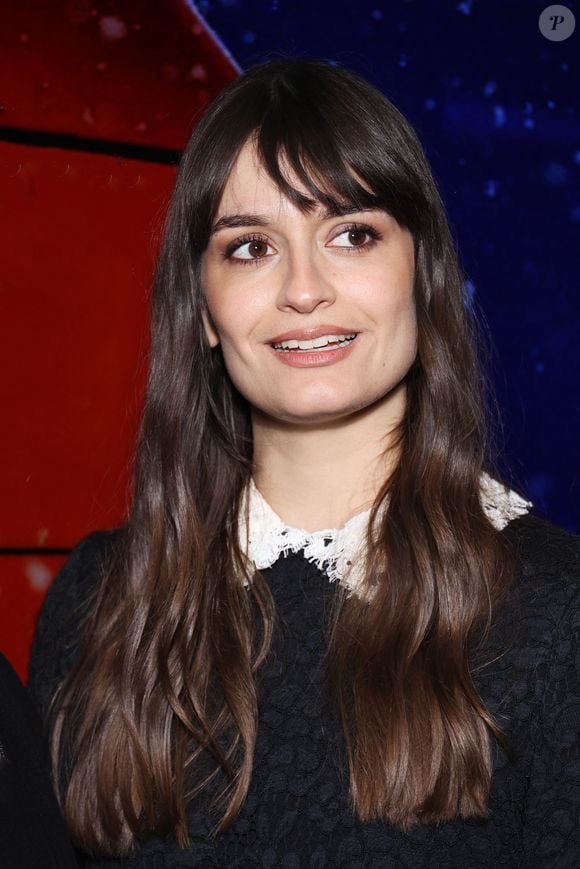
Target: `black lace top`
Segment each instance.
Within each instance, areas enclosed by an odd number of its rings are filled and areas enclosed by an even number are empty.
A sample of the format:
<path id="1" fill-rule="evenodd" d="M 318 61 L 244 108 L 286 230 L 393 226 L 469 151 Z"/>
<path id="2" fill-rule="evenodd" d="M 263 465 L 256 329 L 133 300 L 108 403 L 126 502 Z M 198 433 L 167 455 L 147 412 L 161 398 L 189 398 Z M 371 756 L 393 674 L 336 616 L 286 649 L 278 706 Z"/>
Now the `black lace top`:
<path id="1" fill-rule="evenodd" d="M 417 827 L 404 834 L 384 821 L 361 823 L 349 807 L 348 782 L 339 728 L 326 700 L 323 660 L 323 624 L 335 585 L 300 553 L 283 556 L 263 573 L 270 583 L 280 621 L 270 657 L 259 673 L 260 718 L 253 776 L 249 794 L 233 827 L 212 839 L 211 824 L 199 800 L 190 804 L 191 848 L 182 851 L 173 840 L 154 839 L 136 846 L 130 858 L 120 861 L 80 859 L 83 866 L 133 869 L 181 869 L 188 867 L 256 867 L 375 869 L 495 869 L 501 867 L 528 869 L 579 869 L 580 859 L 580 538 L 530 514 L 512 520 L 502 531 L 518 548 L 521 573 L 497 614 L 486 657 L 493 662 L 473 675 L 482 697 L 510 739 L 510 756 L 495 745 L 494 771 L 488 818 Z M 77 613 L 92 586 L 97 562 L 116 532 L 96 532 L 77 545 L 49 592 L 39 620 L 30 669 L 30 688 L 44 710 L 56 685 L 75 657 Z"/>

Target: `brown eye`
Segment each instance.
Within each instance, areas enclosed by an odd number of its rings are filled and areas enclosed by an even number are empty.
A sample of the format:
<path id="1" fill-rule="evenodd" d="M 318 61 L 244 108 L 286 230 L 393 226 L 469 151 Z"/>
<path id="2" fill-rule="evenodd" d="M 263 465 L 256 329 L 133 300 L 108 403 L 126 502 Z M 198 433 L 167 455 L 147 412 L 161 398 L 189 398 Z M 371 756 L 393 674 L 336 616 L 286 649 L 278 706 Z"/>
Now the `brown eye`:
<path id="1" fill-rule="evenodd" d="M 356 246 L 358 246 L 365 243 L 365 237 L 367 234 L 364 230 L 356 228 L 348 231 L 349 240 Z"/>
<path id="2" fill-rule="evenodd" d="M 382 235 L 372 226 L 365 224 L 354 224 L 347 227 L 333 239 L 333 247 L 341 248 L 346 252 L 362 252 L 374 246 L 378 240 L 382 239 Z"/>
<path id="3" fill-rule="evenodd" d="M 227 248 L 224 254 L 225 258 L 240 264 L 250 264 L 255 263 L 268 256 L 268 249 L 270 246 L 266 239 L 256 236 L 246 236 L 231 243 Z"/>
<path id="4" fill-rule="evenodd" d="M 259 240 L 255 240 L 249 243 L 248 250 L 251 256 L 255 256 L 260 257 L 266 254 L 268 245 L 264 242 Z"/>

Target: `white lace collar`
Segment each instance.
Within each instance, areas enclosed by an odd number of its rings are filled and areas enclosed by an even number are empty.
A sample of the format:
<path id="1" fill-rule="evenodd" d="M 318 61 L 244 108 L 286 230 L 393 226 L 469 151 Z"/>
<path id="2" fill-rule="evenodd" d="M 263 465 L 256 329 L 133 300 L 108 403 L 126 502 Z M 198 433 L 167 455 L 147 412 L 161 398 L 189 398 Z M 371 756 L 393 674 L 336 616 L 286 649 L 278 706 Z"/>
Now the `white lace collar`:
<path id="1" fill-rule="evenodd" d="M 243 496 L 240 513 L 239 532 L 240 545 L 257 569 L 264 569 L 274 564 L 282 554 L 303 550 L 306 559 L 325 572 L 331 582 L 338 580 L 353 590 L 360 581 L 364 567 L 363 551 L 366 527 L 370 514 L 370 509 L 355 515 L 339 529 L 334 528 L 311 531 L 291 527 L 285 524 L 269 505 L 257 488 L 252 478 Z M 494 526 L 500 530 L 513 519 L 528 512 L 533 503 L 523 498 L 484 472 L 480 475 L 480 500 L 486 514 Z M 247 498 L 249 498 L 249 535 L 246 520 Z M 379 518 L 383 514 L 388 502 L 388 497 L 379 510 Z"/>

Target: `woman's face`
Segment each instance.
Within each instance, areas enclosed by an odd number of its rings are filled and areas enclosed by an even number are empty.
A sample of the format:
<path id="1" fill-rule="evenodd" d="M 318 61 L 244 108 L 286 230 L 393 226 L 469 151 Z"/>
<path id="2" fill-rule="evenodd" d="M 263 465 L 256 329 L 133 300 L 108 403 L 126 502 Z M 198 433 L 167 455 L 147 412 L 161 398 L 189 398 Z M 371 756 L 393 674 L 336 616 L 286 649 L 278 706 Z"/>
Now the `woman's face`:
<path id="1" fill-rule="evenodd" d="M 283 196 L 257 160 L 254 147 L 248 142 L 240 153 L 225 187 L 210 240 L 202 258 L 202 277 L 210 318 L 203 317 L 206 334 L 211 347 L 221 344 L 225 365 L 234 385 L 253 407 L 276 419 L 297 423 L 331 421 L 384 401 L 404 377 L 417 356 L 417 327 L 413 293 L 414 251 L 412 235 L 382 209 L 328 217 L 319 204 L 311 214 L 303 214 Z M 338 349 L 275 349 L 271 342 L 292 331 L 302 338 L 321 325 L 324 335 L 356 334 L 356 339 Z M 308 192 L 288 170 L 287 178 L 304 193 Z"/>

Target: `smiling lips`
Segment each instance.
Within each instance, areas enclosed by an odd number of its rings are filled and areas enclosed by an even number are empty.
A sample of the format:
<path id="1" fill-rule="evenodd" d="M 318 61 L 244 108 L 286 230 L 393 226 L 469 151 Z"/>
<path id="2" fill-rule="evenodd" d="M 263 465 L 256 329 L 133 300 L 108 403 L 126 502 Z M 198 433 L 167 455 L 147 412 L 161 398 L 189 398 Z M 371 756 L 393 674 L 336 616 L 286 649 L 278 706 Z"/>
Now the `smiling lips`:
<path id="1" fill-rule="evenodd" d="M 275 336 L 267 342 L 272 345 L 276 345 L 289 341 L 308 342 L 323 337 L 339 340 L 339 336 L 356 336 L 357 332 L 351 328 L 346 328 L 332 324 L 322 324 L 320 325 L 302 329 L 289 331 Z"/>
<path id="2" fill-rule="evenodd" d="M 334 348 L 348 343 L 356 337 L 356 332 L 351 334 L 342 336 L 338 335 L 325 335 L 314 339 L 301 341 L 294 339 L 273 344 L 274 350 L 298 350 L 302 351 L 315 350 L 319 350 L 327 347 Z"/>
<path id="3" fill-rule="evenodd" d="M 308 338 L 279 336 L 268 344 L 278 360 L 292 367 L 302 368 L 328 366 L 340 361 L 350 354 L 354 346 L 360 338 L 360 333 L 333 326 L 323 326 L 311 329 L 291 332 L 285 335 L 300 336 L 307 334 Z"/>

